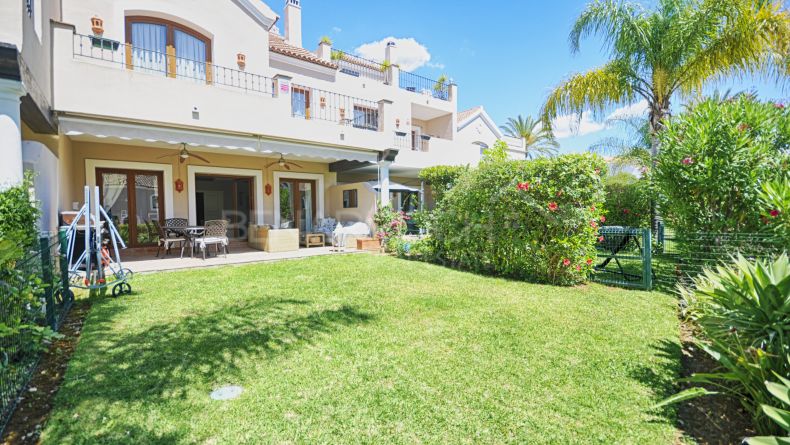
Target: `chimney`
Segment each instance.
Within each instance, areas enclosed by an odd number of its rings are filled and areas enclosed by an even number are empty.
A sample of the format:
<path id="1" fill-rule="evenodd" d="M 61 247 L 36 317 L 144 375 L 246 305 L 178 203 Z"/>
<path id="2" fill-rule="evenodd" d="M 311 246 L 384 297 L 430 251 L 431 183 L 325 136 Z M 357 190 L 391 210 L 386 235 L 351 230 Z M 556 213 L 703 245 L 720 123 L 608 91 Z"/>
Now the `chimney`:
<path id="1" fill-rule="evenodd" d="M 285 39 L 287 43 L 297 47 L 302 47 L 302 37 L 301 14 L 300 0 L 286 0 L 285 13 Z"/>
<path id="2" fill-rule="evenodd" d="M 394 61 L 396 58 L 396 48 L 397 50 L 396 44 L 394 41 L 390 41 L 386 43 L 385 54 L 385 61 L 389 62 L 389 63 L 395 65 Z"/>

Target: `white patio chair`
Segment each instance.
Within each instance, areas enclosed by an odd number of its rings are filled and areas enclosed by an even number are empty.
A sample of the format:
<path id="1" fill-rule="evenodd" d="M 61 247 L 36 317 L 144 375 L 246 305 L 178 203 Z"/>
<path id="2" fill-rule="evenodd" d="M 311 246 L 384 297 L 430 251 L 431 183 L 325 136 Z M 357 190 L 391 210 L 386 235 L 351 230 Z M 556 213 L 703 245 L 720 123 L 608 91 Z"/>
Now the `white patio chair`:
<path id="1" fill-rule="evenodd" d="M 214 245 L 218 256 L 219 252 L 219 246 L 222 246 L 225 258 L 227 257 L 229 238 L 228 240 L 227 234 L 228 220 L 211 220 L 205 222 L 205 229 L 203 235 L 194 239 L 194 245 L 200 248 L 202 252 L 204 261 L 206 258 L 206 252 L 209 245 Z"/>

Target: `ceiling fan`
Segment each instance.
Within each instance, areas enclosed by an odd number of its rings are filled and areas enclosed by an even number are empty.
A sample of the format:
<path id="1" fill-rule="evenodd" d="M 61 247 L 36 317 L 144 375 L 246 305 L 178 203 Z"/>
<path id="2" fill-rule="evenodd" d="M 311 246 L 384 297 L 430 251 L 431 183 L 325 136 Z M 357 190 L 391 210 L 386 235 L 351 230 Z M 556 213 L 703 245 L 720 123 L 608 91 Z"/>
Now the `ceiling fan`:
<path id="1" fill-rule="evenodd" d="M 282 168 L 284 168 L 287 170 L 291 170 L 290 166 L 294 166 L 298 168 L 302 168 L 302 166 L 294 162 L 289 161 L 285 160 L 284 156 L 280 153 L 280 159 L 267 165 L 266 164 L 266 168 L 273 167 L 271 166 L 277 165 Z"/>
<path id="2" fill-rule="evenodd" d="M 169 154 L 158 157 L 158 159 L 174 156 L 179 156 L 179 163 L 183 163 L 187 161 L 191 156 L 206 163 L 210 164 L 210 161 L 203 157 L 197 154 L 191 152 L 186 148 L 186 143 L 182 143 L 182 148 L 178 153 L 174 154 Z"/>

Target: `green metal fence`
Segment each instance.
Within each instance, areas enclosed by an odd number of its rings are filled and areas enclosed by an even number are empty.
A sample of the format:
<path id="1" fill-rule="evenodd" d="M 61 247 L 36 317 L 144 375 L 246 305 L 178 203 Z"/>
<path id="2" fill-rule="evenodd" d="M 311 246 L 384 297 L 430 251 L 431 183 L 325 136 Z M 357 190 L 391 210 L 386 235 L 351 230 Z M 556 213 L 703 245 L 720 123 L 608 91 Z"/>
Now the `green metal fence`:
<path id="1" fill-rule="evenodd" d="M 597 250 L 598 261 L 595 266 L 593 277 L 595 281 L 605 284 L 649 290 L 652 288 L 651 257 L 651 229 L 623 227 L 601 227 L 599 231 Z"/>
<path id="2" fill-rule="evenodd" d="M 37 246 L 23 259 L 16 262 L 12 271 L 6 271 L 2 276 L 5 281 L 0 281 L 0 322 L 8 328 L 0 331 L 0 432 L 1 434 L 15 407 L 21 392 L 26 386 L 39 360 L 41 351 L 37 335 L 29 326 L 47 326 L 54 330 L 58 330 L 74 300 L 73 294 L 69 289 L 68 272 L 65 257 L 66 247 L 65 232 L 61 232 L 58 236 L 41 238 Z M 33 301 L 23 297 L 25 290 L 32 281 L 38 281 Z"/>
<path id="3" fill-rule="evenodd" d="M 750 259 L 767 258 L 775 257 L 788 247 L 779 245 L 770 235 L 754 233 L 678 233 L 668 228 L 662 237 L 657 238 L 654 247 L 652 266 L 656 287 L 662 290 L 674 290 L 678 284 L 687 286 L 692 283 L 692 279 L 700 274 L 707 267 L 714 267 L 718 264 L 729 262 L 733 256 L 740 254 Z"/>
<path id="4" fill-rule="evenodd" d="M 650 290 L 674 291 L 679 284 L 687 286 L 706 268 L 730 261 L 733 256 L 740 254 L 750 259 L 774 257 L 784 251 L 788 246 L 782 246 L 768 235 L 756 233 L 688 233 L 684 234 L 659 226 L 656 238 L 652 239 L 650 230 L 645 228 L 617 227 L 602 227 L 599 231 L 598 260 L 592 280 L 605 284 Z"/>

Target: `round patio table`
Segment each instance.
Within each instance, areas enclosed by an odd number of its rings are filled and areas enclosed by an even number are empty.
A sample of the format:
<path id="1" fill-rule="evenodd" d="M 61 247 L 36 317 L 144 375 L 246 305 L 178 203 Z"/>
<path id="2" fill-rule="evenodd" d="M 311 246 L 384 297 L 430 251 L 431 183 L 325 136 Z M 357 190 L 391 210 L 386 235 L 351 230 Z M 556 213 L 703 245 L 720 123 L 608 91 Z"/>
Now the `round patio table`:
<path id="1" fill-rule="evenodd" d="M 205 226 L 188 226 L 186 227 L 177 229 L 185 238 L 190 248 L 190 257 L 193 258 L 194 256 L 194 240 L 199 237 L 202 236 L 205 231 Z M 181 259 L 183 257 L 183 250 L 185 246 L 182 245 Z"/>

